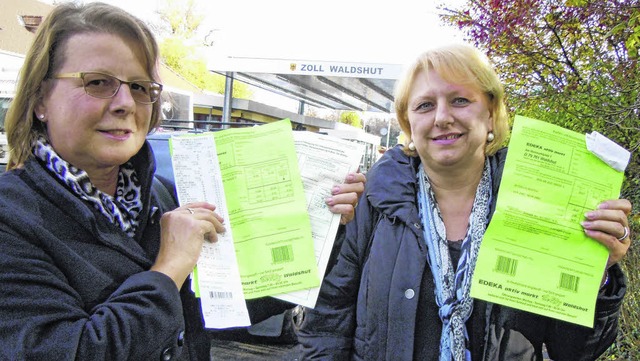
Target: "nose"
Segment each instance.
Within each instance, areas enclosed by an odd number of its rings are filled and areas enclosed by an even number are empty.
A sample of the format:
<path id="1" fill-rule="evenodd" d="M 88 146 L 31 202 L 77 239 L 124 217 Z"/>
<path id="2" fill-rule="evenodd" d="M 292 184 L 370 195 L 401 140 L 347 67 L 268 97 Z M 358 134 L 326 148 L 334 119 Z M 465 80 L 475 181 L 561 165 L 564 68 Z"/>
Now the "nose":
<path id="1" fill-rule="evenodd" d="M 135 101 L 131 93 L 131 90 L 128 84 L 121 83 L 118 89 L 112 99 L 112 105 L 121 108 L 131 108 L 135 106 Z"/>
<path id="2" fill-rule="evenodd" d="M 436 104 L 437 106 L 435 116 L 435 125 L 438 127 L 444 127 L 448 125 L 453 123 L 453 118 L 450 111 L 449 104 L 445 101 L 440 101 Z"/>

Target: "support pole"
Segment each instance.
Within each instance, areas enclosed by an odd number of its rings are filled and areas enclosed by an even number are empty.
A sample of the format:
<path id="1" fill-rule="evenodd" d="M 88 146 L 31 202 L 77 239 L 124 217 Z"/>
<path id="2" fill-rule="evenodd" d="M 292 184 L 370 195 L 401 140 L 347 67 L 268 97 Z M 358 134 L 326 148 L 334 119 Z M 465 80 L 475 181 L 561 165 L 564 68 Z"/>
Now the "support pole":
<path id="1" fill-rule="evenodd" d="M 231 122 L 231 116 L 232 108 L 231 110 L 233 95 L 233 72 L 226 72 L 224 102 L 222 118 L 223 125 L 222 128 L 225 129 L 230 127 L 229 123 Z"/>

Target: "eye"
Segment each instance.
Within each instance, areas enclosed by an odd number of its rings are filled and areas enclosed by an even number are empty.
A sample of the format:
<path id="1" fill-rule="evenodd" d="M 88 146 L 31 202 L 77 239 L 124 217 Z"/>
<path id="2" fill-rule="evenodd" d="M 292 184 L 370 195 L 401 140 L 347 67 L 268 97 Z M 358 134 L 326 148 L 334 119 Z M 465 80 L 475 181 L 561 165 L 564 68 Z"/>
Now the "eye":
<path id="1" fill-rule="evenodd" d="M 138 81 L 140 82 L 135 82 L 131 83 L 131 90 L 137 92 L 147 94 L 149 93 L 150 86 L 150 82 L 142 82 Z"/>
<path id="2" fill-rule="evenodd" d="M 458 98 L 454 98 L 452 102 L 453 105 L 466 105 L 470 103 L 471 102 L 467 99 L 462 97 L 456 97 Z"/>
<path id="3" fill-rule="evenodd" d="M 113 87 L 114 83 L 115 83 L 115 79 L 106 75 L 100 74 L 86 74 L 84 79 L 85 81 L 85 87 L 94 87 L 109 88 Z"/>
<path id="4" fill-rule="evenodd" d="M 434 105 L 432 102 L 428 101 L 427 101 L 419 104 L 418 105 L 414 110 L 417 111 L 427 111 L 433 109 Z"/>

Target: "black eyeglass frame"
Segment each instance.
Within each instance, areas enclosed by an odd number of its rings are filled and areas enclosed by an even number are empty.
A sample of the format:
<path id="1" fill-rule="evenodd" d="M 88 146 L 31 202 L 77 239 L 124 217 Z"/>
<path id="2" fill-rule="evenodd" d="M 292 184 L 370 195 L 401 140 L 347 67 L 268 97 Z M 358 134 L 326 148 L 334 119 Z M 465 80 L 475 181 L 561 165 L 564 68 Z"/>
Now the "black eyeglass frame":
<path id="1" fill-rule="evenodd" d="M 134 101 L 143 104 L 153 104 L 160 98 L 163 87 L 163 85 L 151 80 L 138 80 L 128 81 L 122 80 L 112 75 L 94 71 L 90 71 L 88 72 L 61 73 L 53 76 L 54 79 L 81 79 L 82 81 L 83 88 L 86 94 L 93 97 L 101 99 L 106 99 L 113 98 L 118 92 L 123 84 L 127 84 L 131 90 L 131 84 L 138 84 L 141 82 L 149 82 L 149 97 L 150 101 L 142 101 L 138 99 L 132 94 Z M 88 74 L 96 74 L 114 79 L 118 82 L 118 85 L 110 96 L 101 96 L 94 94 L 87 90 L 84 76 Z M 153 98 L 153 94 L 157 94 L 154 100 Z"/>

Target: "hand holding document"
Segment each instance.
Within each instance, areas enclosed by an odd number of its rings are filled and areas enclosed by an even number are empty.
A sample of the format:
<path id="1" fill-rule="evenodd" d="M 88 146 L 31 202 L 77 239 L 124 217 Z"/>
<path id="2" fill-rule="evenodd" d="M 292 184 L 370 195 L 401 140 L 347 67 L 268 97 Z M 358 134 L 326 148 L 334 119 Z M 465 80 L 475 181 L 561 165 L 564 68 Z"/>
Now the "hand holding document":
<path id="1" fill-rule="evenodd" d="M 250 321 L 238 269 L 231 228 L 227 226 L 225 233 L 219 234 L 217 243 L 204 242 L 200 257 L 192 278 L 192 288 L 200 300 L 206 328 L 224 328 L 236 326 L 250 326 Z M 203 200 L 216 205 L 216 212 L 221 215 L 228 225 L 229 212 L 226 204 L 214 138 L 210 136 L 189 136 L 171 139 L 170 144 L 176 187 L 180 205 Z"/>
<path id="2" fill-rule="evenodd" d="M 596 241 L 587 237 L 580 224 L 586 212 L 593 210 L 604 200 L 618 198 L 624 174 L 613 168 L 587 149 L 585 136 L 563 128 L 537 120 L 516 116 L 499 192 L 495 212 L 484 236 L 477 260 L 471 291 L 473 297 L 586 326 L 593 327 L 595 303 L 608 256 L 607 249 Z"/>
<path id="3" fill-rule="evenodd" d="M 201 299 L 206 328 L 220 328 L 250 325 L 245 299 L 274 295 L 292 302 L 314 307 L 318 289 L 335 237 L 340 217 L 329 212 L 324 202 L 334 184 L 343 182 L 347 174 L 357 169 L 363 150 L 359 144 L 305 132 L 296 132 L 296 141 L 294 145 L 290 121 L 283 121 L 252 128 L 234 129 L 199 135 L 187 135 L 172 138 L 170 142 L 177 191 L 181 205 L 193 201 L 207 201 L 216 205 L 217 211 L 226 220 L 227 232 L 219 236 L 217 244 L 205 243 L 194 274 L 194 288 Z"/>

